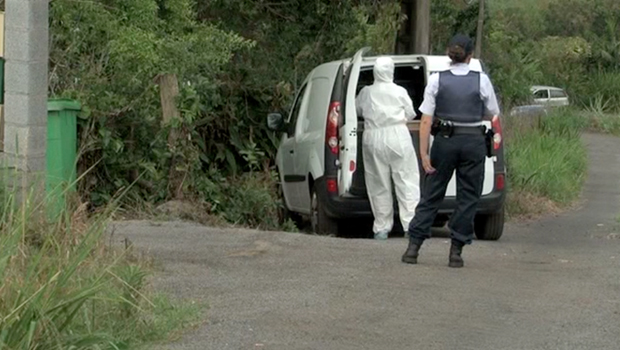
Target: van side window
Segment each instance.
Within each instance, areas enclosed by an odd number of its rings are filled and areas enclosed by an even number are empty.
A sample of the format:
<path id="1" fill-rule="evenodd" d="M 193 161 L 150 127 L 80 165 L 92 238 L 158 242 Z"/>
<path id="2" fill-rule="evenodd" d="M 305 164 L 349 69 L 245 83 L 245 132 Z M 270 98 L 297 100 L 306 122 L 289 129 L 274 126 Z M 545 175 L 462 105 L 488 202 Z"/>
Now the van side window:
<path id="1" fill-rule="evenodd" d="M 329 100 L 330 102 L 332 88 L 331 88 L 329 79 L 324 77 L 317 77 L 312 80 L 311 86 L 309 91 L 308 106 L 307 113 L 301 113 L 299 124 L 302 123 L 301 133 L 317 132 L 323 130 L 324 133 Z"/>
<path id="2" fill-rule="evenodd" d="M 560 90 L 551 90 L 551 98 L 564 98 L 566 97 L 566 93 L 564 91 Z"/>
<path id="3" fill-rule="evenodd" d="M 296 128 L 296 126 L 301 109 L 307 85 L 308 84 L 304 84 L 301 88 L 298 94 L 294 103 L 293 109 L 289 121 L 289 125 L 288 136 L 293 138 Z"/>
<path id="4" fill-rule="evenodd" d="M 545 99 L 549 98 L 549 95 L 548 90 L 539 90 L 535 92 L 534 96 L 538 99 Z"/>

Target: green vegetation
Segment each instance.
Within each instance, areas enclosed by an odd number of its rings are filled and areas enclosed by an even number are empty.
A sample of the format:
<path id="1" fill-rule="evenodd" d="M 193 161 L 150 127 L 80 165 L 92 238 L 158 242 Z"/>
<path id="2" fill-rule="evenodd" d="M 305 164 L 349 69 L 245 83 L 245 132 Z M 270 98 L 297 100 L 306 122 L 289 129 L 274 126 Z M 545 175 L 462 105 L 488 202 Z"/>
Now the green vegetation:
<path id="1" fill-rule="evenodd" d="M 247 173 L 238 177 L 226 178 L 212 173 L 211 178 L 215 180 L 206 188 L 205 196 L 213 206 L 209 209 L 211 214 L 224 218 L 226 222 L 236 225 L 246 226 L 251 228 L 267 230 L 280 230 L 292 232 L 297 232 L 298 230 L 294 223 L 288 218 L 284 222 L 279 212 L 282 205 L 281 200 L 278 195 L 277 180 L 277 174 L 274 172 L 262 173 Z"/>
<path id="2" fill-rule="evenodd" d="M 86 107 L 79 122 L 80 154 L 79 165 L 81 206 L 65 212 L 59 221 L 49 223 L 33 200 L 17 205 L 11 192 L 5 190 L 0 207 L 0 349 L 127 349 L 157 341 L 164 341 L 192 323 L 199 314 L 195 306 L 178 305 L 148 290 L 149 264 L 128 249 L 106 246 L 105 234 L 110 212 L 105 210 L 121 192 L 124 206 L 144 208 L 175 199 L 200 203 L 207 214 L 230 223 L 264 229 L 297 230 L 291 221 L 282 222 L 273 160 L 279 137 L 265 128 L 264 118 L 269 111 L 287 111 L 297 88 L 311 68 L 322 62 L 343 58 L 368 45 L 378 54 L 391 53 L 396 33 L 403 20 L 398 0 L 237 1 L 151 0 L 55 0 L 50 2 L 51 49 L 49 95 L 77 99 Z M 568 205 L 578 197 L 586 169 L 586 153 L 579 138 L 582 130 L 591 128 L 620 136 L 620 4 L 617 0 L 489 0 L 485 26 L 484 57 L 506 111 L 513 105 L 530 101 L 530 85 L 541 84 L 565 86 L 579 110 L 565 109 L 532 125 L 519 125 L 520 121 L 510 120 L 505 124 L 510 190 L 509 213 L 516 215 Z M 432 2 L 432 52 L 443 53 L 445 41 L 456 32 L 475 33 L 478 9 L 477 2 L 438 0 Z M 163 122 L 159 81 L 169 73 L 178 77 L 178 116 Z"/>
<path id="3" fill-rule="evenodd" d="M 130 188 L 124 200 L 135 208 L 177 199 L 206 204 L 209 214 L 234 224 L 271 229 L 282 228 L 272 214 L 278 211 L 273 161 L 279 137 L 265 127 L 265 115 L 271 111 L 287 111 L 296 90 L 310 69 L 322 62 L 348 57 L 360 47 L 370 45 L 377 54 L 392 52 L 395 34 L 404 19 L 399 10 L 400 0 L 285 1 L 276 3 L 263 1 L 125 0 L 87 1 L 55 0 L 50 3 L 52 40 L 50 95 L 77 98 L 87 107 L 80 121 L 80 174 L 92 168 L 79 184 L 83 199 L 94 207 L 105 206 L 120 191 Z M 592 128 L 618 134 L 620 122 L 612 115 L 620 113 L 620 6 L 616 0 L 489 0 L 486 13 L 483 55 L 506 112 L 512 106 L 529 102 L 531 84 L 557 85 L 566 88 L 575 106 L 588 111 Z M 479 3 L 453 0 L 432 0 L 432 53 L 443 53 L 445 43 L 456 31 L 475 35 Z M 180 114 L 163 123 L 158 78 L 167 73 L 178 76 L 180 95 L 177 102 Z M 522 145 L 515 139 L 513 148 Z"/>
<path id="4" fill-rule="evenodd" d="M 310 69 L 321 62 L 345 57 L 367 43 L 379 50 L 390 50 L 399 21 L 399 2 L 390 1 L 378 6 L 375 1 L 291 1 L 280 4 L 246 1 L 132 0 L 92 1 L 54 0 L 50 5 L 51 32 L 52 36 L 50 95 L 79 99 L 87 108 L 79 122 L 81 152 L 79 173 L 92 169 L 79 184 L 84 201 L 95 207 L 107 205 L 117 192 L 130 188 L 124 201 L 133 204 L 147 202 L 156 204 L 167 200 L 180 199 L 208 203 L 210 214 L 224 218 L 231 223 L 264 228 L 281 228 L 273 214 L 277 210 L 276 183 L 271 175 L 279 136 L 267 130 L 264 120 L 268 111 L 286 110 L 296 89 Z M 162 74 L 174 74 L 178 77 L 180 94 L 177 100 L 180 115 L 163 124 L 159 87 L 154 80 Z M 239 191 L 254 186 L 247 194 Z"/>
<path id="5" fill-rule="evenodd" d="M 131 349 L 143 344 L 167 340 L 181 329 L 188 326 L 198 318 L 198 311 L 194 305 L 176 305 L 163 296 L 151 292 L 147 285 L 149 270 L 148 264 L 133 254 L 130 247 L 123 250 L 103 244 L 109 212 L 88 218 L 84 206 L 65 212 L 58 222 L 48 222 L 40 207 L 33 205 L 35 197 L 31 196 L 17 205 L 10 190 L 3 198 L 0 226 L 0 277 L 3 282 L 0 288 L 0 349 L 12 350 L 51 349 Z"/>
<path id="6" fill-rule="evenodd" d="M 495 0 L 490 2 L 490 27 L 487 32 L 487 52 L 485 57 L 492 68 L 497 87 L 506 104 L 526 102 L 524 87 L 537 84 L 554 85 L 566 88 L 575 104 L 583 109 L 598 100 L 604 103 L 608 112 L 620 112 L 620 89 L 618 89 L 620 70 L 620 3 L 613 0 L 571 0 L 521 1 Z"/>
<path id="7" fill-rule="evenodd" d="M 64 214 L 58 222 L 48 222 L 31 200 L 17 206 L 10 192 L 5 192 L 0 221 L 0 349 L 127 349 L 168 338 L 192 323 L 198 312 L 195 306 L 176 305 L 163 296 L 154 294 L 148 288 L 149 265 L 129 249 L 121 250 L 106 245 L 103 238 L 110 213 L 105 210 L 121 192 L 124 206 L 144 208 L 175 199 L 199 203 L 207 214 L 230 223 L 264 229 L 296 230 L 292 221 L 280 222 L 274 158 L 279 136 L 267 130 L 264 120 L 268 111 L 287 111 L 298 86 L 310 70 L 319 63 L 349 56 L 363 46 L 371 46 L 375 54 L 391 53 L 402 17 L 398 0 L 237 1 L 147 0 L 50 1 L 51 50 L 49 95 L 77 99 L 86 107 L 79 122 L 80 154 L 80 197 L 85 204 Z M 505 124 L 510 189 L 509 210 L 514 216 L 568 205 L 578 197 L 586 170 L 586 154 L 579 136 L 587 128 L 620 135 L 620 3 L 615 0 L 489 0 L 485 26 L 484 57 L 505 110 L 530 100 L 529 86 L 537 84 L 557 85 L 567 89 L 577 109 L 562 110 L 529 126 L 512 119 Z M 443 53 L 446 40 L 456 32 L 475 33 L 478 9 L 477 1 L 437 0 L 432 2 L 432 52 Z M 178 77 L 179 97 L 175 100 L 180 114 L 163 122 L 159 81 L 169 73 Z"/>
<path id="8" fill-rule="evenodd" d="M 508 205 L 509 213 L 515 215 L 538 213 L 559 207 L 564 207 L 572 203 L 580 194 L 587 170 L 587 155 L 585 147 L 580 138 L 581 132 L 587 125 L 587 120 L 581 115 L 570 109 L 563 109 L 541 119 L 540 124 L 524 132 L 514 133 L 507 138 L 507 158 L 510 192 Z M 516 129 L 518 125 L 511 125 Z M 541 206 L 552 206 L 546 208 Z"/>

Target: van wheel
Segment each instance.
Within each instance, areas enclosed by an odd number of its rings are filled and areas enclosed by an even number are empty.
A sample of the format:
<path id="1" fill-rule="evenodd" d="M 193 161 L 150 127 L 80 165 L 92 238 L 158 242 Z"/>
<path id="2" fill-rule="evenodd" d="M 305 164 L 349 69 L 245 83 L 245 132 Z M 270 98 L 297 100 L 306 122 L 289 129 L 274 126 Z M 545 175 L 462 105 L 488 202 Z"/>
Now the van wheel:
<path id="1" fill-rule="evenodd" d="M 474 226 L 475 234 L 478 239 L 483 240 L 496 241 L 502 236 L 503 232 L 505 217 L 505 211 L 503 206 L 498 212 L 492 214 L 482 215 L 477 215 L 474 220 Z"/>
<path id="2" fill-rule="evenodd" d="M 316 234 L 323 235 L 338 236 L 338 221 L 328 216 L 324 209 L 322 204 L 319 200 L 315 186 L 312 192 L 311 201 L 312 206 L 311 221 L 312 231 Z"/>

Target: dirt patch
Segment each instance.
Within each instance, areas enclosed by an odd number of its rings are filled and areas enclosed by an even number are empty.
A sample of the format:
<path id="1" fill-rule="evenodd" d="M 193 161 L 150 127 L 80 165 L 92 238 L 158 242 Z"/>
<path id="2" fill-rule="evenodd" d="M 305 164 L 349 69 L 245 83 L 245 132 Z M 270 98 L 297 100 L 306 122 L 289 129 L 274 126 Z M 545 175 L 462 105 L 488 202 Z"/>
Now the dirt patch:
<path id="1" fill-rule="evenodd" d="M 216 227 L 231 227 L 223 219 L 218 216 L 211 213 L 211 204 L 197 201 L 188 201 L 172 200 L 155 206 L 148 204 L 141 207 L 122 210 L 117 214 L 116 220 L 143 220 L 166 221 L 172 221 L 177 220 L 188 221 L 204 225 Z"/>
<path id="2" fill-rule="evenodd" d="M 507 201 L 507 209 L 510 220 L 517 221 L 527 221 L 536 220 L 546 216 L 559 214 L 569 208 L 559 205 L 550 199 L 525 192 L 518 192 L 514 193 L 509 193 Z"/>

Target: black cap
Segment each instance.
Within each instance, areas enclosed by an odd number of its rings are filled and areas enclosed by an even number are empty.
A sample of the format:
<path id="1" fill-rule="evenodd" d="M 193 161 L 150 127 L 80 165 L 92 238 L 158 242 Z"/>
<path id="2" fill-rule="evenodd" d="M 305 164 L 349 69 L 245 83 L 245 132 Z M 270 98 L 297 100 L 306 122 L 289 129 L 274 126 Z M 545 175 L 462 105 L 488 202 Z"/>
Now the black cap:
<path id="1" fill-rule="evenodd" d="M 472 53 L 474 48 L 473 42 L 468 36 L 461 34 L 457 34 L 450 40 L 449 45 L 448 47 L 451 48 L 456 46 L 461 48 L 466 52 L 464 53 L 468 55 Z"/>

